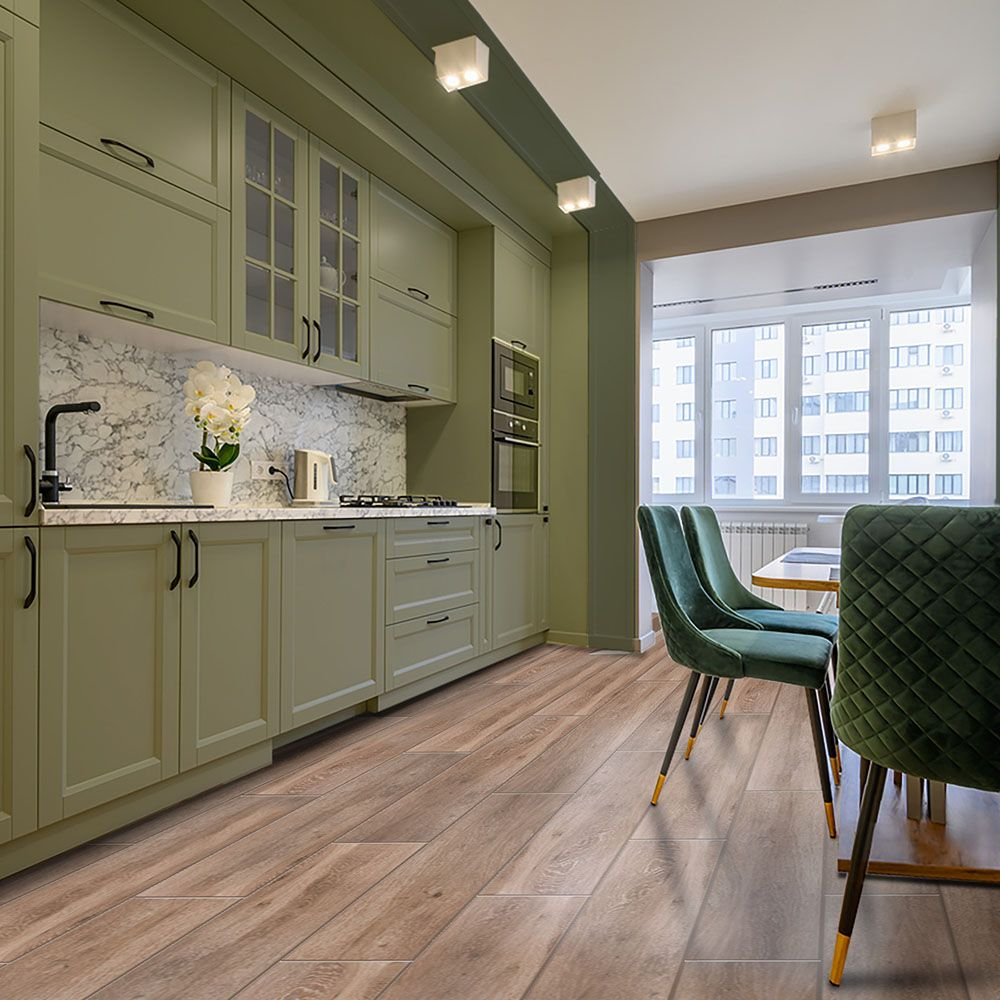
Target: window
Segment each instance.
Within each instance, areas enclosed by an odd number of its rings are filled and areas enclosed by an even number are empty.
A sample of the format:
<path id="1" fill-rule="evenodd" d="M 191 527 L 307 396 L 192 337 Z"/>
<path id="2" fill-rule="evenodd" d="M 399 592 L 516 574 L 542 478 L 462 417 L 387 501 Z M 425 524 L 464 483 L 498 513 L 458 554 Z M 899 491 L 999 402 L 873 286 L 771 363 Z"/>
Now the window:
<path id="1" fill-rule="evenodd" d="M 652 489 L 654 494 L 659 493 L 660 491 L 660 478 L 654 475 L 652 482 Z"/>
<path id="2" fill-rule="evenodd" d="M 651 418 L 653 423 L 655 424 L 660 422 L 660 408 L 659 404 L 653 404 L 651 410 Z"/>
<path id="3" fill-rule="evenodd" d="M 803 355 L 802 361 L 803 363 L 803 376 L 810 376 L 822 374 L 821 359 L 820 355 L 814 354 L 809 355 Z"/>
<path id="4" fill-rule="evenodd" d="M 716 496 L 735 495 L 736 491 L 736 476 L 716 476 L 713 481 L 713 494 Z"/>
<path id="5" fill-rule="evenodd" d="M 688 422 L 694 419 L 693 403 L 678 403 L 676 409 L 676 419 L 680 422 Z M 654 403 L 654 412 L 658 413 L 658 406 Z M 657 423 L 658 416 L 653 420 Z"/>
<path id="6" fill-rule="evenodd" d="M 929 409 L 930 388 L 909 388 L 907 389 L 890 389 L 889 410 L 900 410 Z"/>
<path id="7" fill-rule="evenodd" d="M 907 497 L 926 496 L 929 491 L 929 476 L 925 474 L 889 474 L 889 493 L 891 497 Z"/>
<path id="8" fill-rule="evenodd" d="M 826 357 L 826 368 L 828 372 L 864 370 L 869 367 L 869 349 L 856 349 L 827 352 Z"/>
<path id="9" fill-rule="evenodd" d="M 821 399 L 819 395 L 803 395 L 801 403 L 801 408 L 802 416 L 812 416 L 821 414 Z"/>
<path id="10" fill-rule="evenodd" d="M 769 457 L 778 455 L 778 440 L 776 436 L 769 436 L 767 437 L 758 437 L 754 439 L 754 455 L 758 457 Z"/>
<path id="11" fill-rule="evenodd" d="M 827 394 L 827 413 L 856 412 L 869 412 L 870 394 L 867 390 L 858 392 L 836 392 Z"/>
<path id="12" fill-rule="evenodd" d="M 737 439 L 732 437 L 716 438 L 714 442 L 713 454 L 717 457 L 735 457 L 737 453 Z"/>
<path id="13" fill-rule="evenodd" d="M 777 496 L 777 476 L 754 476 L 753 485 L 753 491 L 755 495 L 773 496 Z"/>
<path id="14" fill-rule="evenodd" d="M 783 328 L 779 326 L 773 325 L 756 328 L 756 340 L 775 340 L 779 338 L 779 331 Z"/>
<path id="15" fill-rule="evenodd" d="M 694 492 L 694 477 L 675 477 L 675 494 L 688 494 Z"/>
<path id="16" fill-rule="evenodd" d="M 679 338 L 672 341 L 674 347 L 678 349 L 693 348 L 695 345 L 695 340 L 692 336 L 687 338 Z"/>
<path id="17" fill-rule="evenodd" d="M 890 432 L 889 441 L 889 447 L 890 453 L 928 452 L 929 448 L 929 431 L 924 431 Z"/>
<path id="18" fill-rule="evenodd" d="M 809 475 L 801 477 L 801 490 L 803 494 L 819 493 L 821 486 L 821 477 L 818 475 Z"/>
<path id="19" fill-rule="evenodd" d="M 940 366 L 959 366 L 964 364 L 964 345 L 959 343 L 938 346 L 936 350 L 936 364 Z"/>
<path id="20" fill-rule="evenodd" d="M 961 453 L 963 450 L 963 431 L 939 431 L 935 433 L 935 451 L 939 453 Z"/>
<path id="21" fill-rule="evenodd" d="M 865 475 L 827 475 L 826 480 L 826 492 L 837 494 L 853 494 L 868 493 L 869 476 Z"/>
<path id="22" fill-rule="evenodd" d="M 679 439 L 676 443 L 676 458 L 692 458 L 694 455 L 694 447 L 695 443 L 693 439 Z"/>
<path id="23" fill-rule="evenodd" d="M 955 410 L 962 409 L 964 405 L 964 393 L 962 388 L 958 387 L 935 389 L 935 408 L 943 410 Z"/>
<path id="24" fill-rule="evenodd" d="M 802 454 L 808 456 L 815 456 L 821 454 L 821 435 L 803 435 L 802 440 Z"/>
<path id="25" fill-rule="evenodd" d="M 827 454 L 866 454 L 868 450 L 868 434 L 827 434 L 826 439 L 826 448 Z"/>
<path id="26" fill-rule="evenodd" d="M 961 497 L 963 493 L 963 476 L 960 474 L 937 474 L 935 477 L 935 494 L 944 497 Z"/>
<path id="27" fill-rule="evenodd" d="M 775 358 L 768 358 L 755 361 L 755 378 L 759 380 L 774 379 L 778 377 L 778 360 Z"/>
<path id="28" fill-rule="evenodd" d="M 768 418 L 777 416 L 777 399 L 773 397 L 756 398 L 754 402 L 755 410 L 755 417 L 760 418 Z"/>
<path id="29" fill-rule="evenodd" d="M 925 344 L 890 347 L 890 368 L 896 368 L 926 366 L 930 364 L 930 344 Z"/>
<path id="30" fill-rule="evenodd" d="M 676 367 L 676 384 L 681 385 L 693 384 L 694 380 L 694 365 L 681 365 Z"/>
<path id="31" fill-rule="evenodd" d="M 661 441 L 657 439 L 651 442 L 652 452 L 652 457 L 654 460 L 660 458 L 661 446 Z"/>
<path id="32" fill-rule="evenodd" d="M 661 369 L 657 367 L 652 369 L 652 384 L 655 388 L 661 384 Z"/>
<path id="33" fill-rule="evenodd" d="M 720 419 L 735 419 L 736 415 L 736 401 L 733 399 L 724 399 L 716 401 L 716 416 Z"/>
<path id="34" fill-rule="evenodd" d="M 732 381 L 736 378 L 737 364 L 734 362 L 715 363 L 715 380 L 718 382 Z"/>

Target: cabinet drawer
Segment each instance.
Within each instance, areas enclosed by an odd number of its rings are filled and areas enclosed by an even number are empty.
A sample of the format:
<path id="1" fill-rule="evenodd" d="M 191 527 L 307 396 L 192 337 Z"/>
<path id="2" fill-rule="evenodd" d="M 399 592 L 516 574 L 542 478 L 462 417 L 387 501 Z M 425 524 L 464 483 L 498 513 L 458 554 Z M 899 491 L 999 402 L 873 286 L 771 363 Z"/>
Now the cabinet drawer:
<path id="1" fill-rule="evenodd" d="M 478 550 L 438 555 L 418 556 L 393 560 L 388 563 L 386 582 L 386 612 L 388 624 L 429 616 L 451 609 L 479 602 L 480 564 Z"/>
<path id="2" fill-rule="evenodd" d="M 390 690 L 401 687 L 471 659 L 476 655 L 479 648 L 480 610 L 477 604 L 460 609 L 386 627 L 386 689 Z"/>
<path id="3" fill-rule="evenodd" d="M 387 554 L 389 558 L 430 555 L 479 549 L 480 521 L 479 517 L 441 515 L 424 518 L 412 517 L 391 519 L 388 523 Z"/>
<path id="4" fill-rule="evenodd" d="M 44 297 L 213 341 L 229 343 L 229 212 L 43 126 L 40 165 L 41 196 L 39 254 L 40 294 Z"/>

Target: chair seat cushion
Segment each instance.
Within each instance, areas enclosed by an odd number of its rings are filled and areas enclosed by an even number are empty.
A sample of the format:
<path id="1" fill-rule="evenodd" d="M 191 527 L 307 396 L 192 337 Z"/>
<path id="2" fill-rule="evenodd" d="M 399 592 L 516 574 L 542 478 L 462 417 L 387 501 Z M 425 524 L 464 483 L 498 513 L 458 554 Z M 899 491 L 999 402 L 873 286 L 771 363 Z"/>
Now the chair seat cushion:
<path id="1" fill-rule="evenodd" d="M 702 632 L 705 636 L 735 652 L 741 657 L 744 676 L 770 680 L 816 689 L 822 685 L 832 652 L 831 642 L 816 636 L 756 630 L 709 629 Z"/>
<path id="2" fill-rule="evenodd" d="M 819 636 L 832 642 L 836 641 L 839 619 L 834 615 L 778 610 L 760 610 L 748 609 L 737 611 L 739 615 L 759 624 L 768 631 L 795 633 L 806 635 Z"/>

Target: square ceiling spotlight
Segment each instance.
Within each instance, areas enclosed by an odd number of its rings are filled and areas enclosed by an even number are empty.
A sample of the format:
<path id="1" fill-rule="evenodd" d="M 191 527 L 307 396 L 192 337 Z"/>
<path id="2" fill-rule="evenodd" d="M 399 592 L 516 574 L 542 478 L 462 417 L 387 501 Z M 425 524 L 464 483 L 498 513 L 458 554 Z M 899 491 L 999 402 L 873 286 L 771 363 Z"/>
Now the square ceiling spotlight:
<path id="1" fill-rule="evenodd" d="M 477 36 L 469 36 L 454 41 L 434 46 L 436 78 L 445 90 L 450 92 L 485 82 L 489 74 L 489 49 Z"/>
<path id="2" fill-rule="evenodd" d="M 596 203 L 596 181 L 589 176 L 585 176 L 557 183 L 557 196 L 559 208 L 565 213 L 594 207 Z"/>
<path id="3" fill-rule="evenodd" d="M 915 149 L 916 143 L 916 109 L 901 113 L 873 118 L 871 122 L 871 156 L 878 156 Z"/>

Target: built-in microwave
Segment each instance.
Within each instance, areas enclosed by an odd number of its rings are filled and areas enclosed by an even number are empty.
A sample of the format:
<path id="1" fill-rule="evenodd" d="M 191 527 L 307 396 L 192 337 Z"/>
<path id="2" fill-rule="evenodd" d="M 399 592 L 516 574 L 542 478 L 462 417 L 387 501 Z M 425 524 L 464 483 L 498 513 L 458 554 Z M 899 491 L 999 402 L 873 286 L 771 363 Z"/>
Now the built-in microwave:
<path id="1" fill-rule="evenodd" d="M 538 421 L 540 408 L 539 358 L 502 341 L 493 340 L 493 411 Z"/>
<path id="2" fill-rule="evenodd" d="M 499 511 L 537 511 L 539 502 L 539 458 L 538 425 L 536 421 L 493 411 L 493 451 L 492 464 L 493 504 Z"/>

